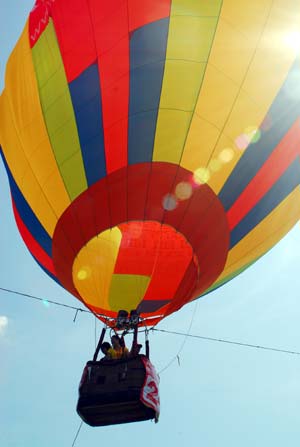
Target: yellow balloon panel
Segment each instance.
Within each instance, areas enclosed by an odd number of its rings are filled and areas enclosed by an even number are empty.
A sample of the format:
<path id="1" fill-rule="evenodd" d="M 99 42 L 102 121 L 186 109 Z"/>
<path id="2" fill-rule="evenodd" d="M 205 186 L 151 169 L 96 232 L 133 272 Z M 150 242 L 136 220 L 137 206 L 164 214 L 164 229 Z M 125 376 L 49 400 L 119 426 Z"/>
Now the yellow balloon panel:
<path id="1" fill-rule="evenodd" d="M 127 310 L 128 312 L 133 309 L 137 309 L 145 294 L 150 281 L 150 277 L 141 275 L 117 274 L 113 274 L 111 283 L 110 288 L 109 297 L 110 309 L 117 312 L 121 309 Z"/>
<path id="2" fill-rule="evenodd" d="M 122 236 L 119 229 L 117 227 L 107 230 L 90 240 L 80 251 L 74 261 L 73 268 L 73 281 L 76 288 L 80 295 L 84 297 L 85 303 L 97 307 L 104 308 L 109 308 L 109 300 L 110 286 Z"/>
<path id="3" fill-rule="evenodd" d="M 42 223 L 47 232 L 52 236 L 58 218 L 68 206 L 70 202 L 58 171 L 57 166 L 49 140 L 43 118 L 28 39 L 28 25 L 26 25 L 21 37 L 11 56 L 7 66 L 6 79 L 6 87 L 1 97 L 0 106 L 0 127 L 1 143 L 5 149 L 5 157 L 14 179 L 19 187 L 31 208 L 35 210 L 35 214 Z"/>
<path id="4" fill-rule="evenodd" d="M 258 128 L 262 122 L 281 87 L 295 59 L 295 47 L 289 44 L 289 39 L 298 23 L 299 29 L 300 13 L 295 2 L 290 2 L 291 12 L 287 12 L 285 3 L 281 0 L 274 5 L 271 1 L 240 2 L 237 8 L 236 2 L 228 1 L 223 4 L 217 29 L 204 77 L 203 82 L 182 156 L 181 165 L 186 168 L 194 171 L 200 166 L 210 171 L 209 163 L 214 159 L 218 159 L 221 152 L 229 147 L 233 150 L 234 155 L 230 162 L 226 164 L 226 169 L 221 171 L 217 175 L 210 172 L 208 184 L 217 194 L 223 185 L 225 180 L 241 157 L 247 145 L 241 149 L 235 141 L 245 134 L 249 127 Z M 202 131 L 204 125 L 199 121 L 198 116 L 215 126 L 219 134 L 213 147 L 211 145 L 211 128 L 207 125 L 207 134 L 202 132 L 202 139 L 197 138 L 201 131 L 197 128 L 200 124 Z"/>

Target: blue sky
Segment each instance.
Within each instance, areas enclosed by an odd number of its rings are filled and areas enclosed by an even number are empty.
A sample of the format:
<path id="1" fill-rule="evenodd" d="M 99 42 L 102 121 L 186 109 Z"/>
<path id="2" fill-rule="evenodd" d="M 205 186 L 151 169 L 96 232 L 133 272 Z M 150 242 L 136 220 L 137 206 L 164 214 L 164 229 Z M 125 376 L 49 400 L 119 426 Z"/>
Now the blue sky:
<path id="1" fill-rule="evenodd" d="M 266 351 L 189 338 L 180 354 L 180 366 L 177 360 L 161 374 L 161 416 L 159 424 L 148 422 L 95 429 L 84 424 L 75 445 L 79 447 L 107 443 L 130 442 L 132 447 L 169 444 L 175 447 L 195 443 L 208 447 L 224 446 L 237 447 L 283 446 L 294 447 L 299 446 L 300 356 Z M 73 323 L 75 312 L 64 308 L 44 304 L 0 291 L 0 447 L 69 447 L 81 423 L 75 411 L 78 384 L 84 364 L 93 354 L 95 343 L 95 322 L 92 316 L 81 312 Z M 200 300 L 186 307 L 160 324 L 161 329 L 186 332 L 192 320 L 191 333 L 206 336 L 300 351 L 299 304 L 300 276 L 300 228 L 298 224 L 279 244 L 252 267 L 229 284 Z M 49 279 L 39 268 L 26 249 L 18 233 L 12 214 L 8 184 L 3 166 L 0 166 L 0 287 L 16 290 L 76 306 L 78 302 Z M 0 0 L 0 91 L 3 87 L 5 64 L 26 20 L 33 1 Z M 155 332 L 150 338 L 152 359 L 158 371 L 162 370 L 177 353 L 183 341 L 183 337 Z M 101 329 L 101 323 L 96 323 L 97 335 Z"/>

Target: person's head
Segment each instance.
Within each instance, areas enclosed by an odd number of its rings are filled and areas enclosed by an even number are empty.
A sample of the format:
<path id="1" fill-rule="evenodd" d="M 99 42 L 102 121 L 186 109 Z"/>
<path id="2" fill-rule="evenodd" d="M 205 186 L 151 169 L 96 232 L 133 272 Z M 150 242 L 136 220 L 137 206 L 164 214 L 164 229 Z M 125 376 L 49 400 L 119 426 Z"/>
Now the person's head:
<path id="1" fill-rule="evenodd" d="M 102 353 L 106 355 L 108 352 L 108 351 L 111 347 L 110 343 L 106 342 L 104 342 L 103 344 L 102 342 L 101 349 Z"/>
<path id="2" fill-rule="evenodd" d="M 120 349 L 121 347 L 119 337 L 117 335 L 113 335 L 111 338 L 111 342 L 114 349 Z"/>

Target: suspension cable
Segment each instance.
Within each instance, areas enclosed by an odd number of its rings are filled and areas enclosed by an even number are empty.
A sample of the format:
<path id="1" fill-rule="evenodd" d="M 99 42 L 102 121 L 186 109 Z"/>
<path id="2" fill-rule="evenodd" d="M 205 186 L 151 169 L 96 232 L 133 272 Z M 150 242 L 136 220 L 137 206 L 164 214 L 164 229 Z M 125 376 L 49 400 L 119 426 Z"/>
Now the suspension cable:
<path id="1" fill-rule="evenodd" d="M 208 337 L 199 335 L 182 333 L 181 332 L 171 331 L 161 329 L 153 328 L 152 331 L 154 331 L 166 333 L 176 335 L 184 336 L 186 341 L 187 337 L 199 339 L 216 342 L 224 343 L 246 347 L 265 350 L 283 353 L 295 355 L 300 355 L 300 352 L 298 351 L 287 350 L 278 348 L 260 345 L 257 345 L 246 343 L 230 340 L 218 338 Z"/>
<path id="2" fill-rule="evenodd" d="M 261 345 L 257 345 L 230 340 L 220 338 L 216 338 L 198 335 L 188 333 L 190 332 L 191 324 L 187 333 L 166 330 L 152 327 L 152 328 L 148 330 L 170 334 L 184 336 L 186 341 L 187 337 L 199 339 L 216 342 L 224 343 L 246 347 L 259 349 L 277 352 L 284 353 L 292 355 L 300 355 L 300 352 L 296 351 L 265 346 Z M 37 300 L 41 302 L 48 303 L 58 306 L 68 308 L 74 310 L 78 312 L 83 312 L 91 314 L 94 313 L 89 310 L 65 304 L 51 300 L 46 299 L 22 292 L 17 291 L 10 289 L 0 287 L 0 290 L 5 292 L 14 294 L 30 299 Z M 178 353 L 172 360 L 170 364 L 176 360 L 184 345 L 183 345 L 178 352 Z M 104 318 L 108 318 L 104 315 L 98 314 Z M 192 325 L 194 316 L 194 312 L 191 322 Z M 162 369 L 167 369 L 167 366 L 164 368 Z"/>
<path id="3" fill-rule="evenodd" d="M 81 422 L 78 429 L 72 444 L 72 447 L 74 447 L 79 434 L 83 424 L 83 421 L 81 421 Z"/>
<path id="4" fill-rule="evenodd" d="M 191 320 L 189 325 L 187 333 L 182 335 L 186 336 L 185 337 L 176 355 L 158 372 L 159 375 L 170 367 L 174 362 L 174 361 L 178 360 L 179 363 L 179 355 L 182 351 L 184 347 L 190 332 L 193 323 L 197 308 L 198 304 L 198 300 L 197 302 L 196 300 L 194 310 L 192 314 Z M 161 331 L 158 329 L 153 328 L 152 330 L 155 331 Z"/>
<path id="5" fill-rule="evenodd" d="M 78 311 L 88 313 L 93 313 L 89 310 L 85 309 L 65 304 L 61 303 L 51 300 L 39 297 L 29 294 L 22 292 L 17 291 L 1 287 L 0 286 L 0 290 L 5 292 L 14 294 L 25 297 L 26 298 L 40 301 L 44 303 L 54 304 L 55 305 L 60 306 Z"/>

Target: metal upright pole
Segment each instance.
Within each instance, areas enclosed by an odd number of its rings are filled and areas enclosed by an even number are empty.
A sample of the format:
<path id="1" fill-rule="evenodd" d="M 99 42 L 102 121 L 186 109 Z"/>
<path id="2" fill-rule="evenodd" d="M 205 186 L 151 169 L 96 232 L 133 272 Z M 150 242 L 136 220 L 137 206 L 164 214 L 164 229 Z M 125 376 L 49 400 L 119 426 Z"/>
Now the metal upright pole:
<path id="1" fill-rule="evenodd" d="M 97 357 L 100 349 L 103 342 L 106 331 L 106 328 L 103 328 L 97 345 L 93 358 L 94 363 L 96 360 L 97 362 Z"/>

